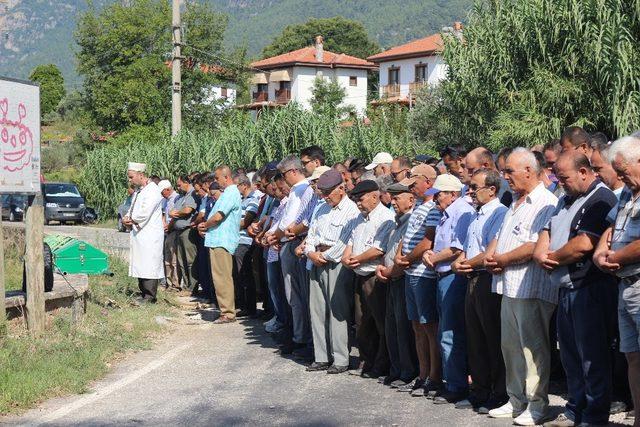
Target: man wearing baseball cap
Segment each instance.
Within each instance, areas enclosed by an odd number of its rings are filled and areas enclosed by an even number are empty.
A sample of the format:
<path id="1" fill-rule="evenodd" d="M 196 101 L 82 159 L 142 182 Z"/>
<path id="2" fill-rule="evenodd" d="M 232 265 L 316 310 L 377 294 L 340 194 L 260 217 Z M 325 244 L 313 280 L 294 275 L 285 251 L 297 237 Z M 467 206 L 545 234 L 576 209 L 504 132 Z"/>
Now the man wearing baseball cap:
<path id="1" fill-rule="evenodd" d="M 393 162 L 393 158 L 390 153 L 384 152 L 378 152 L 374 157 L 371 163 L 364 168 L 367 170 L 373 170 L 374 174 L 376 178 L 382 176 L 390 174 L 391 163 Z"/>
<path id="2" fill-rule="evenodd" d="M 434 403 L 455 403 L 465 400 L 468 394 L 468 383 L 467 376 L 464 305 L 467 280 L 465 276 L 454 274 L 451 265 L 463 249 L 468 229 L 475 212 L 474 208 L 460 195 L 464 185 L 455 175 L 444 174 L 437 177 L 433 186 L 426 194 L 434 194 L 437 208 L 443 213 L 436 230 L 433 249 L 425 252 L 423 262 L 429 267 L 435 270 L 437 278 L 440 348 L 442 353 L 443 375 L 447 389 L 439 396 L 434 399 Z"/>

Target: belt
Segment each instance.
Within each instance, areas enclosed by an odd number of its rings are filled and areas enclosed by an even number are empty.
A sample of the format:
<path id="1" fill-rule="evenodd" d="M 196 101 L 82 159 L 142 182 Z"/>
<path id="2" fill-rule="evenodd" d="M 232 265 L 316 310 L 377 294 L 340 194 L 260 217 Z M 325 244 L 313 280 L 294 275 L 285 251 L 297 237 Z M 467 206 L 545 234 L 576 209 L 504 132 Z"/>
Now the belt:
<path id="1" fill-rule="evenodd" d="M 450 271 L 442 272 L 436 272 L 436 275 L 438 279 L 441 279 L 451 274 L 453 274 L 453 271 L 449 270 Z"/>
<path id="2" fill-rule="evenodd" d="M 317 252 L 324 252 L 332 247 L 333 246 L 325 245 L 316 245 L 315 247 Z"/>
<path id="3" fill-rule="evenodd" d="M 640 280 L 640 274 L 634 274 L 620 279 L 623 284 L 628 285 L 632 285 L 638 281 Z"/>

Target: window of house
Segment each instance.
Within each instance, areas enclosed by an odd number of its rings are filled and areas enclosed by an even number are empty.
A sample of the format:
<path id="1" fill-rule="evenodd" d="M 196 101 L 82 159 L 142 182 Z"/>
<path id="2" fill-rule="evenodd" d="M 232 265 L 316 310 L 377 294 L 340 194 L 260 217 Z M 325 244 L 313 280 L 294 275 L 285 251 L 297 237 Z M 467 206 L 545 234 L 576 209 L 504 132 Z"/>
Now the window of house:
<path id="1" fill-rule="evenodd" d="M 228 97 L 228 89 L 226 87 L 222 87 L 221 90 L 221 97 L 226 98 Z"/>
<path id="2" fill-rule="evenodd" d="M 268 84 L 258 84 L 257 87 L 257 91 L 260 92 L 268 92 Z"/>
<path id="3" fill-rule="evenodd" d="M 357 76 L 350 76 L 349 79 L 349 85 L 352 86 L 357 86 Z"/>
<path id="4" fill-rule="evenodd" d="M 285 90 L 285 89 L 289 90 L 291 87 L 291 82 L 289 81 L 280 81 L 279 84 L 279 89 L 281 90 Z"/>
<path id="5" fill-rule="evenodd" d="M 428 68 L 427 64 L 419 64 L 415 66 L 415 82 L 426 82 L 428 77 Z"/>
<path id="6" fill-rule="evenodd" d="M 390 85 L 394 85 L 399 84 L 399 74 L 400 68 L 398 67 L 393 67 L 388 70 L 388 84 Z"/>

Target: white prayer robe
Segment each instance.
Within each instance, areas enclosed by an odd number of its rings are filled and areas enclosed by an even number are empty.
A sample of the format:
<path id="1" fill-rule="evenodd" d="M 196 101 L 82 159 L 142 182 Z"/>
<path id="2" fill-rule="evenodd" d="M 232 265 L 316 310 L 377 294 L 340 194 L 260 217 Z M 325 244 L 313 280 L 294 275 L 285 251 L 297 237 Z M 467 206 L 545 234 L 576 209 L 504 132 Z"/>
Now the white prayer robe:
<path id="1" fill-rule="evenodd" d="M 163 261 L 164 231 L 162 220 L 162 203 L 163 199 L 159 186 L 150 180 L 139 192 L 132 203 L 129 215 L 135 224 L 130 233 L 130 253 L 129 276 L 146 279 L 161 279 L 165 277 Z"/>

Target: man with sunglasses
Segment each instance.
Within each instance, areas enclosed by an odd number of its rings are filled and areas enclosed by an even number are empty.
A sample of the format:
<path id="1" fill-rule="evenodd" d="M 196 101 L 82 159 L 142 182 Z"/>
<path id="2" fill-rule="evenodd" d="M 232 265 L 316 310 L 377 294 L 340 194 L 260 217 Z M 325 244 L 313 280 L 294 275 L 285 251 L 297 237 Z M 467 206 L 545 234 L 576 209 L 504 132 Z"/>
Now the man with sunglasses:
<path id="1" fill-rule="evenodd" d="M 500 325 L 500 312 L 501 296 L 492 292 L 492 275 L 485 269 L 483 264 L 488 244 L 497 236 L 508 208 L 502 204 L 498 197 L 502 179 L 498 172 L 492 169 L 482 168 L 475 171 L 472 175 L 468 193 L 471 197 L 476 208 L 464 245 L 464 249 L 452 265 L 452 269 L 455 273 L 466 276 L 468 280 L 465 302 L 465 320 L 469 368 L 473 383 L 472 395 L 468 399 L 467 406 L 473 406 L 480 414 L 488 414 L 489 410 L 502 406 L 508 399 L 506 392 L 504 363 L 501 350 Z"/>
<path id="2" fill-rule="evenodd" d="M 398 183 L 409 176 L 412 164 L 409 158 L 405 156 L 396 157 L 391 163 L 390 174 L 394 183 Z"/>
<path id="3" fill-rule="evenodd" d="M 314 347 L 314 362 L 307 367 L 307 371 L 319 371 L 326 370 L 330 374 L 336 374 L 347 371 L 349 365 L 348 320 L 351 316 L 350 311 L 353 292 L 353 273 L 340 263 L 352 225 L 360 215 L 356 205 L 347 195 L 341 173 L 334 168 L 320 175 L 316 185 L 326 203 L 319 207 L 306 238 L 304 252 L 313 265 L 310 272 L 310 303 L 311 325 Z"/>
<path id="4" fill-rule="evenodd" d="M 342 265 L 354 271 L 356 278 L 355 312 L 356 334 L 361 363 L 361 376 L 368 378 L 376 378 L 388 374 L 389 362 L 384 333 L 384 325 L 386 292 L 384 284 L 378 281 L 375 276 L 376 267 L 381 263 L 388 237 L 394 226 L 394 213 L 381 203 L 379 188 L 376 182 L 371 180 L 364 180 L 357 184 L 349 195 L 356 204 L 361 214 L 355 223 L 342 258 Z"/>

